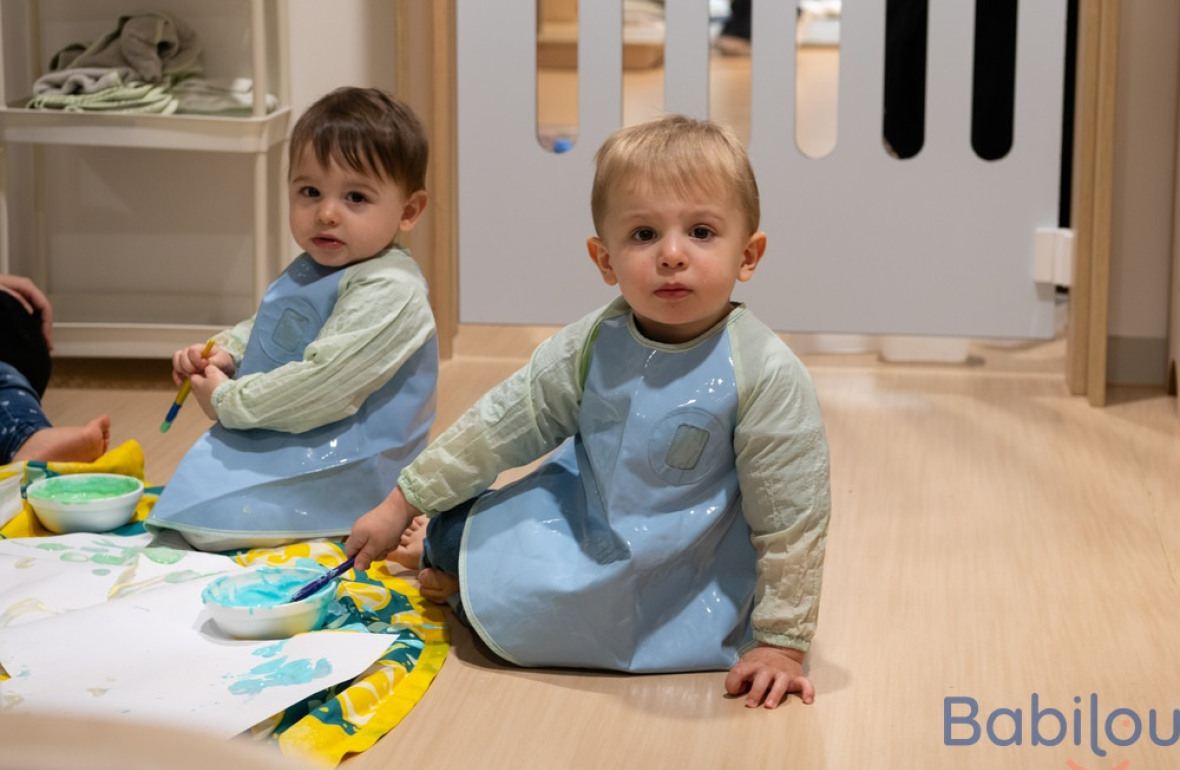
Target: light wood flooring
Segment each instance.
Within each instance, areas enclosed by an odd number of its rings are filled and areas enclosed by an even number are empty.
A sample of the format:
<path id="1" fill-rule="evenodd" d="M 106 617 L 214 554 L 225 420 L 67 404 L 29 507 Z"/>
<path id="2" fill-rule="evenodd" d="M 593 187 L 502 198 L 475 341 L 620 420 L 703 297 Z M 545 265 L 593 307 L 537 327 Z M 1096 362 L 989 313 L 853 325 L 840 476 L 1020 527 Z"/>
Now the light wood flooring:
<path id="1" fill-rule="evenodd" d="M 639 676 L 512 668 L 493 661 L 463 628 L 455 627 L 453 651 L 431 689 L 400 725 L 348 766 L 361 768 L 858 768 L 1068 768 L 1174 768 L 1180 765 L 1180 745 L 1159 748 L 1146 737 L 1149 711 L 1159 712 L 1158 736 L 1172 736 L 1172 709 L 1180 707 L 1180 675 L 1174 648 L 1180 636 L 1180 424 L 1174 399 L 1154 390 L 1114 390 L 1111 406 L 1097 410 L 1065 390 L 1062 341 L 1017 347 L 975 346 L 967 365 L 894 365 L 867 355 L 804 356 L 817 386 L 829 434 L 833 475 L 833 507 L 819 629 L 808 665 L 819 694 L 813 706 L 792 699 L 777 711 L 751 711 L 723 696 L 721 673 Z M 77 422 L 103 410 L 112 416 L 114 441 L 136 437 L 147 451 L 149 480 L 163 483 L 188 445 L 208 424 L 190 404 L 167 436 L 157 431 L 172 396 L 164 362 L 125 376 L 90 379 L 120 364 L 105 361 L 89 372 L 79 363 L 63 364 L 44 402 L 58 423 Z M 439 425 L 444 427 L 485 390 L 518 367 L 549 328 L 464 327 L 457 340 L 457 356 L 441 366 Z M 1122 706 L 1143 717 L 1143 736 L 1125 749 L 1102 737 L 1103 758 L 1089 750 L 1089 695 L 1098 696 L 1100 720 Z M 1081 745 L 1074 745 L 1072 728 L 1059 746 L 1031 745 L 1030 700 L 1072 717 L 1076 695 L 1083 702 Z M 944 746 L 943 711 L 945 697 L 976 698 L 985 735 L 973 746 Z M 1022 746 L 996 747 L 986 737 L 986 717 L 1000 707 L 1022 710 Z M 993 725 L 998 736 L 1011 737 L 1012 719 L 1004 716 Z M 1112 722 L 1116 737 L 1130 737 L 1129 716 Z M 1042 736 L 1052 738 L 1057 729 L 1053 720 L 1041 721 Z M 961 725 L 952 737 L 970 735 Z"/>

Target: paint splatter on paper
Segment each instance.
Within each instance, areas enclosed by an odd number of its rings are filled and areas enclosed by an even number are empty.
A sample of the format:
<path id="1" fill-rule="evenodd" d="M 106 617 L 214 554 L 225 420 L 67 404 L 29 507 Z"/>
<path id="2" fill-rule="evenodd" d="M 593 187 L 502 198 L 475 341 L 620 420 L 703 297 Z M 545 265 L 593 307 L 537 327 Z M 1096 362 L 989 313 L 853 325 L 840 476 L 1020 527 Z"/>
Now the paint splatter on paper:
<path id="1" fill-rule="evenodd" d="M 330 675 L 333 668 L 328 660 L 321 658 L 313 663 L 310 658 L 305 658 L 288 661 L 287 657 L 283 656 L 263 663 L 253 668 L 246 674 L 242 675 L 228 687 L 229 691 L 236 695 L 254 695 L 267 688 L 294 685 L 303 685 Z"/>

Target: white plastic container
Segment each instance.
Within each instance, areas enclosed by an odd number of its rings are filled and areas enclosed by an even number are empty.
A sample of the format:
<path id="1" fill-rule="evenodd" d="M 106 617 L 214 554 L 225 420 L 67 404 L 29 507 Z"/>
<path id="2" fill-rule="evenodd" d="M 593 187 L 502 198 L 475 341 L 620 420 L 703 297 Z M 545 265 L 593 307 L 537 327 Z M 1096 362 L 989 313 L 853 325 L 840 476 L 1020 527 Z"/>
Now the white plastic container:
<path id="1" fill-rule="evenodd" d="M 202 599 L 218 627 L 229 636 L 242 639 L 278 639 L 313 630 L 321 624 L 336 593 L 337 581 L 331 581 L 314 594 L 297 602 L 284 601 L 303 586 L 324 575 L 325 571 L 311 568 L 292 568 L 262 567 L 248 572 L 220 577 L 208 585 L 202 593 Z"/>
<path id="2" fill-rule="evenodd" d="M 26 491 L 26 497 L 41 523 L 48 529 L 56 533 L 91 532 L 103 532 L 115 529 L 130 522 L 144 490 L 143 482 L 133 477 L 118 474 L 96 473 L 83 473 L 58 476 L 41 479 L 31 484 Z"/>

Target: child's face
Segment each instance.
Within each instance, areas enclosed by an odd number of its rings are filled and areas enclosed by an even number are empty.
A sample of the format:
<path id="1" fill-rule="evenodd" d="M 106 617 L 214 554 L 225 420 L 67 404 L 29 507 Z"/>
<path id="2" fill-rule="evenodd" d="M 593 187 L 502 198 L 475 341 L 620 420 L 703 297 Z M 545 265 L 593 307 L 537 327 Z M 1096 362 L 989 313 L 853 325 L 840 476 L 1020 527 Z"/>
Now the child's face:
<path id="1" fill-rule="evenodd" d="M 608 285 L 617 285 L 632 308 L 641 331 L 652 340 L 677 344 L 694 338 L 726 316 L 731 308 L 730 297 L 735 282 L 749 280 L 766 247 L 765 233 L 750 233 L 735 194 L 718 195 L 702 189 L 685 195 L 656 190 L 621 186 L 613 192 L 603 219 L 601 236 L 588 239 L 588 252 Z"/>
<path id="2" fill-rule="evenodd" d="M 299 153 L 291 171 L 289 186 L 290 211 L 289 215 L 290 229 L 295 240 L 319 265 L 340 267 L 371 258 L 390 246 L 398 234 L 412 229 L 425 207 L 427 194 L 422 190 L 406 196 L 399 185 L 383 176 L 361 173 L 332 161 L 326 167 L 320 164 L 310 149 Z"/>

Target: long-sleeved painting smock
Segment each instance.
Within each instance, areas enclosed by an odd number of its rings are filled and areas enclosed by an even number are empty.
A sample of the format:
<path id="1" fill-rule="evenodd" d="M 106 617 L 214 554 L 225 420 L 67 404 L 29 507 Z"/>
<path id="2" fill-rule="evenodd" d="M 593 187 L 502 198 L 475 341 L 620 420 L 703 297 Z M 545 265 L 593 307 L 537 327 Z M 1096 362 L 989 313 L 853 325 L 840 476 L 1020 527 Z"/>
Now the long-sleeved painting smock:
<path id="1" fill-rule="evenodd" d="M 366 261 L 340 268 L 321 266 L 305 254 L 297 258 L 268 289 L 255 316 L 214 338 L 236 361 L 235 377 L 215 388 L 211 399 L 219 420 L 186 454 L 153 510 L 147 527 L 177 529 L 192 545 L 209 550 L 273 545 L 291 540 L 346 535 L 354 520 L 381 501 L 401 470 L 423 448 L 434 416 L 437 373 L 437 343 L 424 280 L 409 254 L 395 247 Z"/>
<path id="2" fill-rule="evenodd" d="M 505 658 L 529 665 L 593 666 L 626 670 L 678 670 L 728 667 L 752 637 L 757 642 L 807 650 L 816 627 L 830 500 L 827 444 L 813 385 L 803 365 L 777 336 L 739 304 L 711 330 L 684 344 L 662 344 L 643 338 L 622 298 L 559 331 L 537 348 L 528 364 L 487 394 L 401 473 L 399 484 L 409 503 L 432 515 L 482 494 L 502 470 L 523 465 L 562 445 L 540 469 L 503 490 L 483 494 L 471 512 L 464 534 L 459 573 L 464 607 L 480 635 Z M 551 643 L 520 640 L 515 629 L 539 621 L 566 625 Z M 695 638 L 693 628 L 719 622 L 712 639 Z M 668 629 L 679 623 L 690 629 L 678 640 Z M 602 639 L 596 626 L 607 626 L 610 639 Z M 545 636 L 538 625 L 524 635 Z"/>

